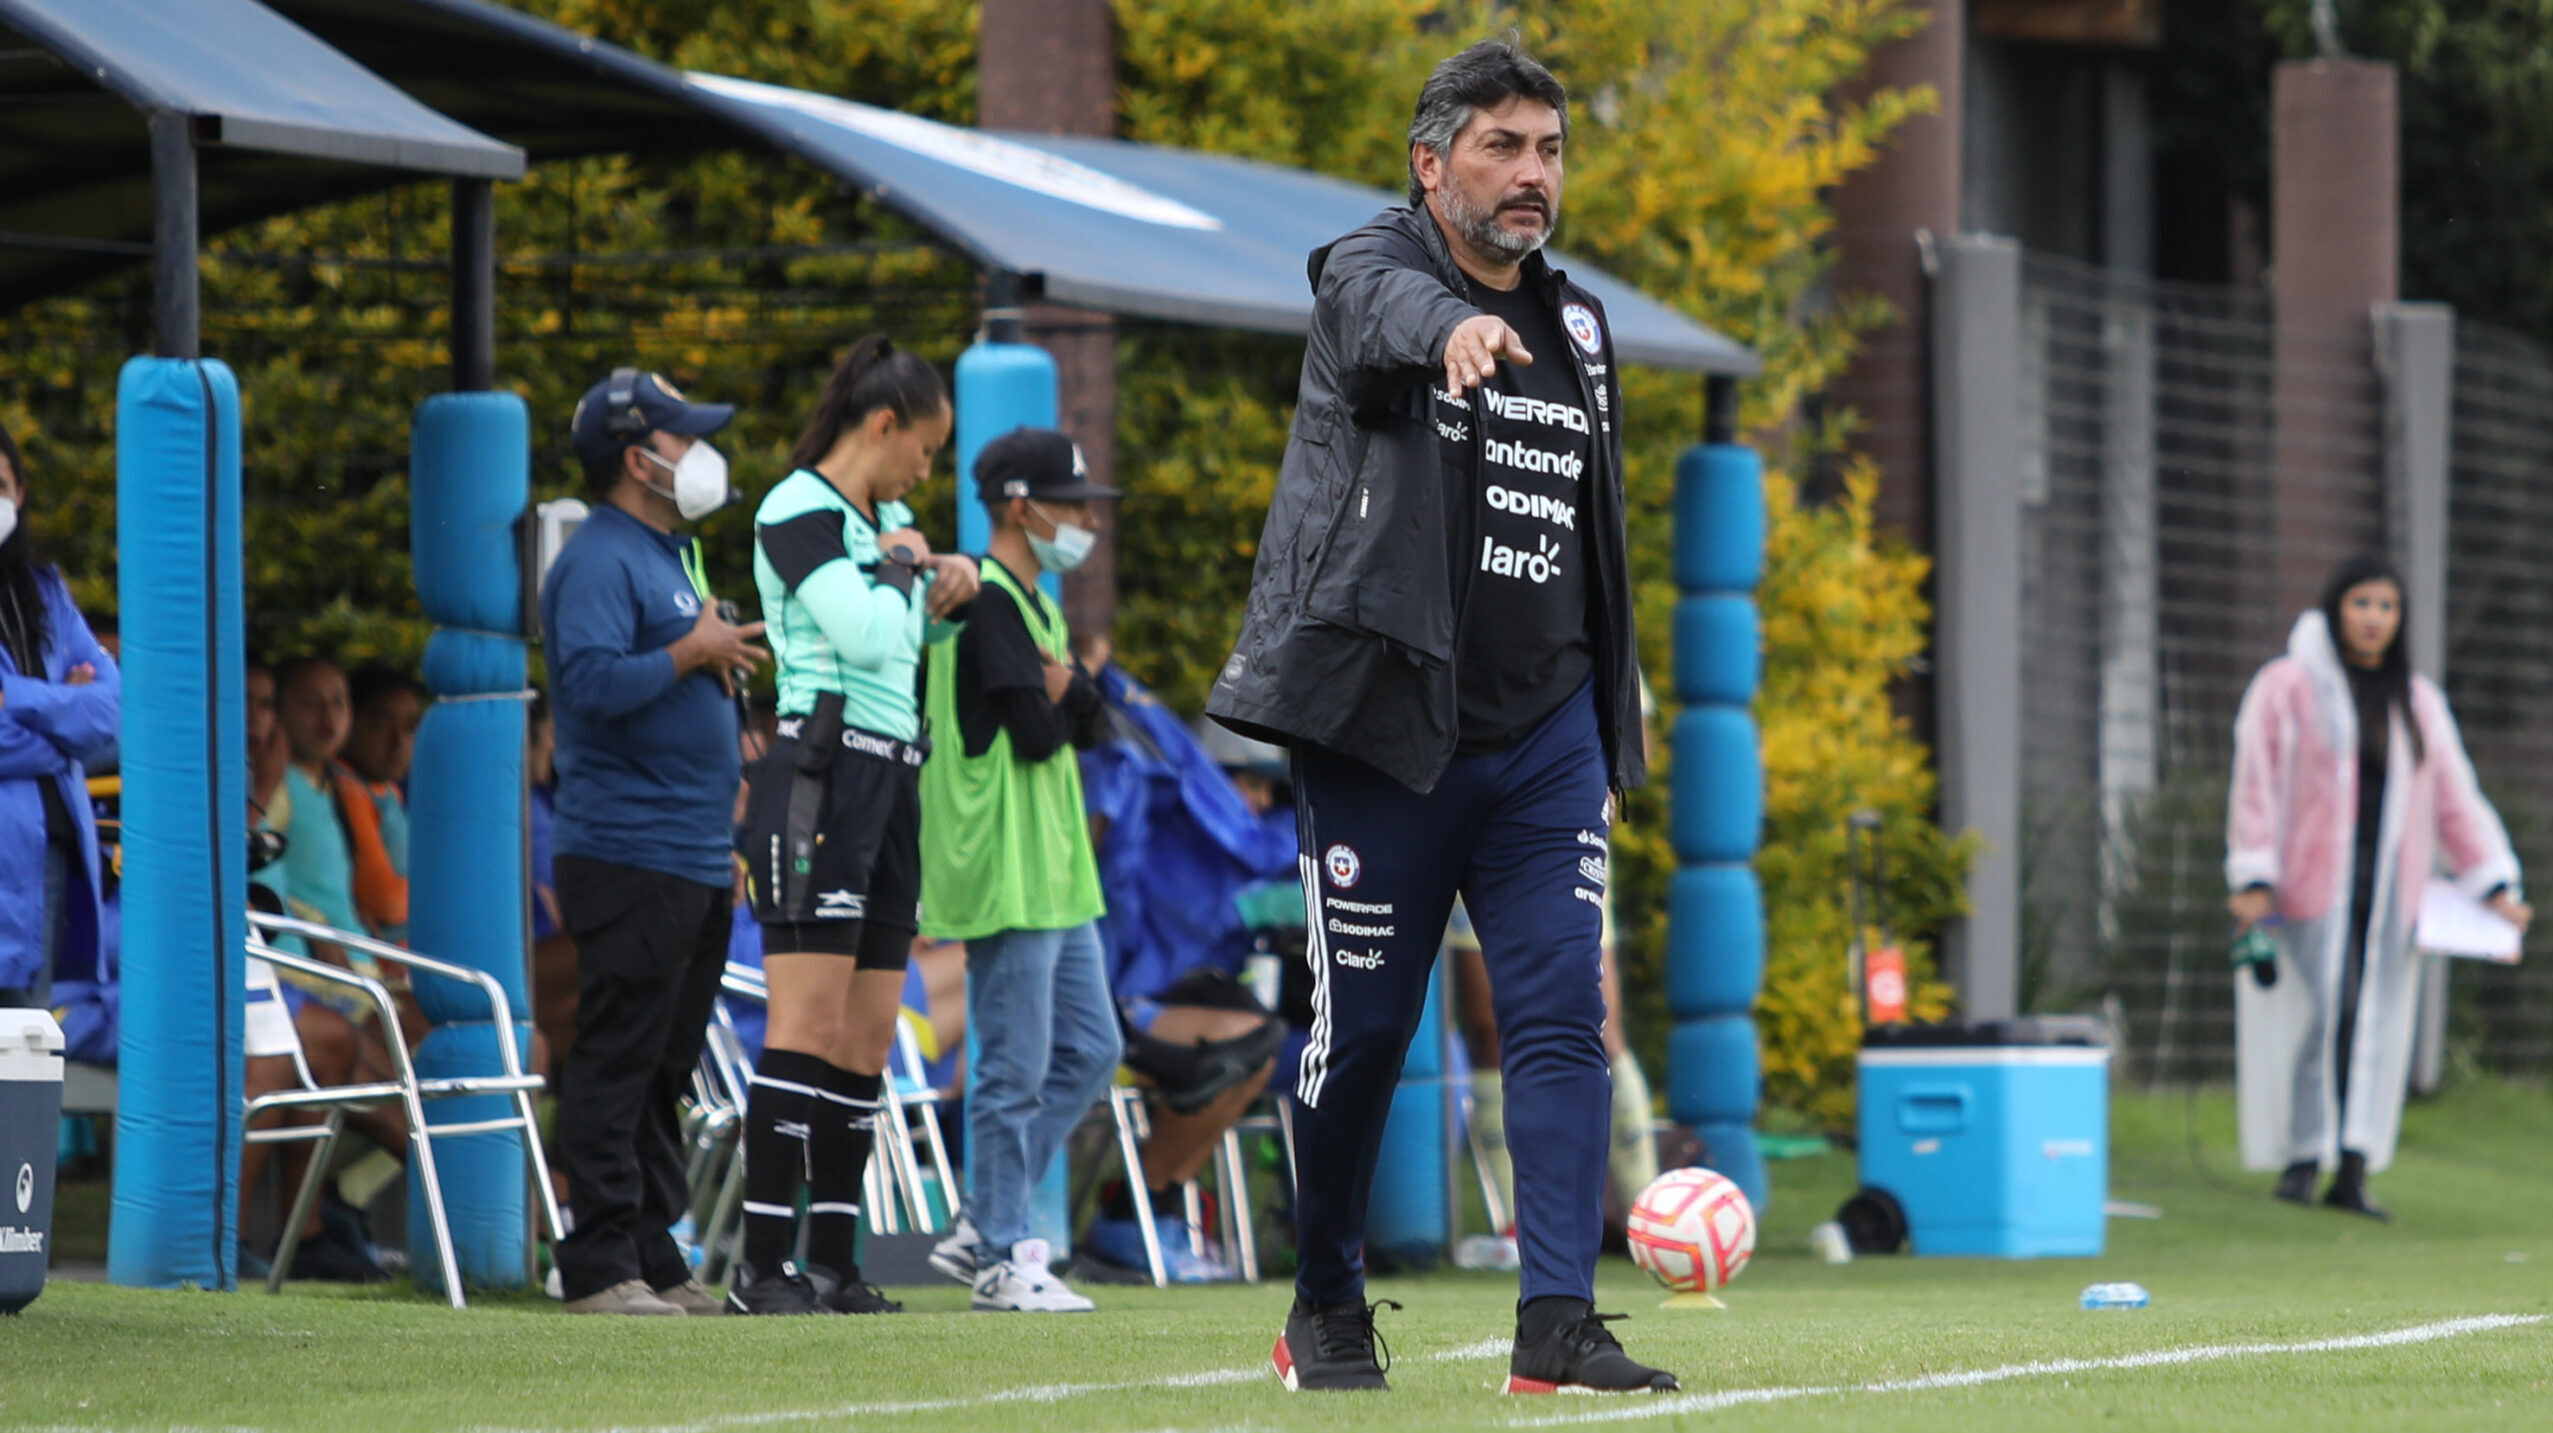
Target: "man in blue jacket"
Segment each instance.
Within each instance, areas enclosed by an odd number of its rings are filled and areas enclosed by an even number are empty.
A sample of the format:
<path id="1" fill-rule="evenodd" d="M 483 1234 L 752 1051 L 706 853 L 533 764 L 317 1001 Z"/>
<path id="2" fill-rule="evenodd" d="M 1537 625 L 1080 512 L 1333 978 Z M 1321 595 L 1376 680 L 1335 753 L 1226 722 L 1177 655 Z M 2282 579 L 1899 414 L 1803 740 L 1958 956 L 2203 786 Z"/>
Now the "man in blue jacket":
<path id="1" fill-rule="evenodd" d="M 660 377 L 624 367 L 586 393 L 573 418 L 573 443 L 597 506 L 561 550 L 541 589 L 541 624 L 555 708 L 557 789 L 552 837 L 556 893 L 578 957 L 577 1035 L 559 1083 L 558 1164 L 568 1183 L 574 1224 L 556 1256 L 570 1312 L 637 1314 L 719 1313 L 722 1305 L 696 1282 L 669 1231 L 687 1202 L 675 1103 L 694 1070 L 725 960 L 731 916 L 731 820 L 741 772 L 732 682 L 767 657 L 752 641 L 763 626 L 726 622 L 700 574 L 696 544 L 675 532 L 727 500 L 726 462 L 705 439 L 729 421 L 733 406 L 691 403 Z"/>
<path id="2" fill-rule="evenodd" d="M 1289 1389 L 1383 1389 L 1363 1280 L 1363 1228 L 1384 1122 L 1453 896 L 1461 892 L 1488 953 L 1516 1173 L 1522 1284 L 1509 1391 L 1665 1391 L 1676 1378 L 1630 1360 L 1591 1305 L 1612 1105 L 1599 978 L 1607 835 L 1617 793 L 1644 779 L 1623 512 L 1620 381 L 1601 306 L 1540 254 L 1560 213 L 1568 97 L 1551 73 L 1510 45 L 1491 40 L 1441 62 L 1421 92 L 1410 129 L 1410 201 L 1311 256 L 1315 306 L 1290 440 L 1257 561 L 1241 635 L 1207 706 L 1228 727 L 1292 747 L 1316 1018 L 1296 1076 L 1301 1258 L 1295 1303 L 1274 1354 Z"/>

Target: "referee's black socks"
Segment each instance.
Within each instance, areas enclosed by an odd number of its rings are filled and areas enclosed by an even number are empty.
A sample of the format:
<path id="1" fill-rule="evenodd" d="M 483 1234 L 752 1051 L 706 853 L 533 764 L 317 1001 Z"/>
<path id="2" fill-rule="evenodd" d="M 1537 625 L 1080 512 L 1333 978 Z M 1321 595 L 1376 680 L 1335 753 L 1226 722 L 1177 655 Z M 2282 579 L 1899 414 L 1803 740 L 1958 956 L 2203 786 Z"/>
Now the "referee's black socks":
<path id="1" fill-rule="evenodd" d="M 813 1129 L 825 1121 L 825 1087 L 833 1067 L 813 1054 L 766 1048 L 755 1068 L 744 1130 L 746 1174 L 743 1208 L 744 1259 L 757 1277 L 771 1277 L 792 1257 L 797 1194 L 810 1180 Z"/>
<path id="2" fill-rule="evenodd" d="M 823 1064 L 823 1098 L 809 1140 L 809 1209 L 808 1262 L 831 1270 L 847 1282 L 857 1282 L 856 1241 L 865 1173 L 873 1150 L 883 1080 L 880 1074 L 863 1074 Z"/>

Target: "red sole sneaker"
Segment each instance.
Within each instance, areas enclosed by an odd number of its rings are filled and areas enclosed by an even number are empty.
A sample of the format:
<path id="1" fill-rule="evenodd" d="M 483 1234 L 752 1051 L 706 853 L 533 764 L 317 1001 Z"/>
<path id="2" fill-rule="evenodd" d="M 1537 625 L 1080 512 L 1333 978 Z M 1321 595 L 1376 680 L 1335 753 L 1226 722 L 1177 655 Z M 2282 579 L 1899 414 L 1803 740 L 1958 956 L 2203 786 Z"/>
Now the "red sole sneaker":
<path id="1" fill-rule="evenodd" d="M 1526 1378 L 1511 1374 L 1504 1389 L 1505 1394 L 1516 1395 L 1566 1394 L 1597 1396 L 1609 1393 L 1652 1394 L 1660 1390 L 1648 1388 L 1604 1390 L 1581 1384 L 1564 1384 Z"/>

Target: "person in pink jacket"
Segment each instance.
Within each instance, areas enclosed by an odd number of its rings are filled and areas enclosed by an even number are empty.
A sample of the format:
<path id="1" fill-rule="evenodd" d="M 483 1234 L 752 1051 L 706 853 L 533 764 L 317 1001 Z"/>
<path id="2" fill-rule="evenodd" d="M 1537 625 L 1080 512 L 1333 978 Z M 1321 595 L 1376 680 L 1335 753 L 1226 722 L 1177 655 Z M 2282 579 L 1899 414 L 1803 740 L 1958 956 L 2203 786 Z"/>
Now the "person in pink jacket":
<path id="1" fill-rule="evenodd" d="M 2522 929 L 2532 914 L 2520 897 L 2520 870 L 2501 820 L 2480 792 L 2449 708 L 2436 684 L 2411 672 L 2400 636 L 2405 625 L 2404 586 L 2385 560 L 2363 556 L 2343 564 L 2318 607 L 2298 617 L 2286 653 L 2255 676 L 2239 709 L 2227 831 L 2229 902 L 2238 929 L 2262 926 L 2277 945 L 2275 972 L 2236 981 L 2238 1081 L 2245 1167 L 2282 1170 L 2275 1197 L 2310 1205 L 2318 1170 L 2337 1166 L 2323 1204 L 2381 1220 L 2389 1215 L 2367 1195 L 2366 1176 L 2391 1164 L 2411 1055 L 2420 963 L 2412 938 L 2423 889 L 2441 871 Z"/>

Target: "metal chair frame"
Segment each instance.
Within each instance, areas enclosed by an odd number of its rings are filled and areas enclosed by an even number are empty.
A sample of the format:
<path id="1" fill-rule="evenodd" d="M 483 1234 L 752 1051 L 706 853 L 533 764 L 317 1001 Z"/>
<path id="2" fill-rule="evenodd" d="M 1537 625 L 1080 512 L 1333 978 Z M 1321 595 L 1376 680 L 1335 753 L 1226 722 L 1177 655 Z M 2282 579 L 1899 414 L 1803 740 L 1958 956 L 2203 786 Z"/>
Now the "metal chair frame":
<path id="1" fill-rule="evenodd" d="M 433 1138 L 515 1130 L 523 1141 L 546 1230 L 553 1241 L 563 1237 L 561 1220 L 543 1151 L 532 1096 L 546 1086 L 541 1076 L 525 1071 L 518 1049 L 510 1001 L 495 976 L 322 924 L 251 910 L 248 953 L 277 968 L 351 991 L 377 1013 L 392 1065 L 391 1080 L 322 1087 L 313 1075 L 297 1037 L 291 1057 L 302 1085 L 245 1101 L 246 1124 L 271 1110 L 326 1110 L 323 1123 L 244 1130 L 244 1143 L 319 1142 L 283 1228 L 266 1287 L 279 1293 L 349 1114 L 395 1101 L 403 1106 L 449 1303 L 457 1309 L 467 1306 L 433 1152 Z M 496 1031 L 502 1072 L 496 1076 L 418 1077 L 389 990 L 373 977 L 273 947 L 275 936 L 295 936 L 329 943 L 405 969 L 474 986 L 487 998 Z M 428 1100 L 479 1096 L 508 1096 L 515 1111 L 506 1117 L 430 1124 L 424 1110 Z"/>
<path id="2" fill-rule="evenodd" d="M 1270 1092 L 1275 1116 L 1245 1118 L 1223 1132 L 1212 1159 L 1219 1196 L 1220 1226 L 1216 1235 L 1226 1263 L 1245 1283 L 1260 1281 L 1254 1221 L 1240 1136 L 1244 1132 L 1277 1132 L 1282 1138 L 1291 1179 L 1294 1147 L 1292 1109 L 1284 1096 Z M 1151 1136 L 1146 1087 L 1121 1082 L 1111 1087 L 1107 1101 L 1147 1260 L 1146 1272 L 1156 1288 L 1168 1285 L 1157 1220 L 1141 1188 L 1141 1143 Z M 1183 1212 L 1193 1246 L 1207 1237 L 1199 1182 L 1192 1179 L 1182 1185 Z"/>

